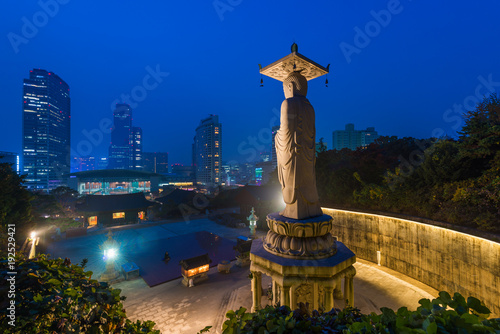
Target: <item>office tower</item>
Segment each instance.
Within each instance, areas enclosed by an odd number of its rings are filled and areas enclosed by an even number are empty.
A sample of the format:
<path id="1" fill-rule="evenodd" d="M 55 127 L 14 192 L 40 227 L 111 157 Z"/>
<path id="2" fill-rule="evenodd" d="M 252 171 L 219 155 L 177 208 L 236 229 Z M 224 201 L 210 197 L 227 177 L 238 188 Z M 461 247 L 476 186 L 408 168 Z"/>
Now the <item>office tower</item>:
<path id="1" fill-rule="evenodd" d="M 333 131 L 333 149 L 340 150 L 344 148 L 355 150 L 360 147 L 365 147 L 375 141 L 379 136 L 373 127 L 369 127 L 365 130 L 354 130 L 354 124 L 350 123 L 345 125 L 345 130 L 339 130 Z"/>
<path id="2" fill-rule="evenodd" d="M 132 145 L 131 143 L 133 139 L 132 132 L 132 110 L 128 104 L 117 104 L 113 114 L 114 114 L 114 123 L 111 134 L 111 144 L 109 148 L 109 162 L 108 169 L 129 169 L 132 164 Z"/>
<path id="3" fill-rule="evenodd" d="M 47 192 L 64 184 L 65 175 L 70 172 L 70 90 L 67 83 L 54 73 L 39 69 L 33 69 L 30 73 L 29 79 L 24 79 L 23 92 L 23 136 L 22 140 L 23 150 L 22 173 L 26 174 L 25 185 L 30 190 Z"/>
<path id="4" fill-rule="evenodd" d="M 166 174 L 169 172 L 168 157 L 168 152 L 143 152 L 143 170 L 148 172 L 152 172 L 162 174 Z"/>
<path id="5" fill-rule="evenodd" d="M 279 125 L 277 126 L 273 126 L 272 129 L 272 136 L 271 153 L 271 157 L 273 171 L 277 166 L 277 158 L 275 144 L 275 137 L 280 127 Z"/>
<path id="6" fill-rule="evenodd" d="M 194 143 L 193 147 L 194 153 L 194 160 L 196 182 L 201 187 L 209 190 L 220 185 L 223 180 L 221 180 L 222 150 L 222 127 L 217 115 L 211 115 L 207 118 L 202 120 L 196 130 L 196 134 L 194 138 Z"/>
<path id="7" fill-rule="evenodd" d="M 19 155 L 15 153 L 10 152 L 0 151 L 0 163 L 6 163 L 11 164 L 12 168 L 12 170 L 19 174 L 20 170 L 20 163 Z"/>
<path id="8" fill-rule="evenodd" d="M 143 166 L 142 137 L 142 129 L 139 127 L 133 127 L 132 130 L 132 138 L 131 145 L 132 143 L 131 152 L 131 169 L 139 170 L 143 170 Z"/>

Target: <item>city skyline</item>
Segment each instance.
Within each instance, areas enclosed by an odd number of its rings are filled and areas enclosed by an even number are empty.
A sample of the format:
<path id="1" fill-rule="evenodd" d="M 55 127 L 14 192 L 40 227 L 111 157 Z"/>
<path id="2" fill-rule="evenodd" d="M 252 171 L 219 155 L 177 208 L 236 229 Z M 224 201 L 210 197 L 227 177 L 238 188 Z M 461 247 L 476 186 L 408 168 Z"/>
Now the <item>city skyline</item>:
<path id="1" fill-rule="evenodd" d="M 354 123 L 358 128 L 375 127 L 380 134 L 426 138 L 438 135 L 455 136 L 462 123 L 460 112 L 473 107 L 480 98 L 500 88 L 500 68 L 495 55 L 500 47 L 490 43 L 495 37 L 495 15 L 500 5 L 492 1 L 471 5 L 458 3 L 451 5 L 405 1 L 344 3 L 323 2 L 304 10 L 304 24 L 290 25 L 285 18 L 293 15 L 298 2 L 291 2 L 286 6 L 266 3 L 268 13 L 280 12 L 279 17 L 263 13 L 258 4 L 243 2 L 216 9 L 211 2 L 195 7 L 180 3 L 169 5 L 157 2 L 149 6 L 112 2 L 98 5 L 54 1 L 26 4 L 10 3 L 0 31 L 5 52 L 0 56 L 6 65 L 1 87 L 5 100 L 0 150 L 21 154 L 22 129 L 19 102 L 22 95 L 20 83 L 29 69 L 40 68 L 57 73 L 72 87 L 72 151 L 99 157 L 107 156 L 113 104 L 129 102 L 143 131 L 144 151 L 169 152 L 171 163 L 190 164 L 192 133 L 199 120 L 212 113 L 220 115 L 225 125 L 224 160 L 246 162 L 258 157 L 258 152 L 269 149 L 271 142 L 271 128 L 279 122 L 279 110 L 283 95 L 281 83 L 264 77 L 264 87 L 260 87 L 259 63 L 264 65 L 276 58 L 288 54 L 294 40 L 303 54 L 330 68 L 328 89 L 323 79 L 311 80 L 311 99 L 317 114 L 317 142 L 321 137 L 331 147 L 332 132 L 347 123 Z M 93 25 L 87 25 L 85 17 L 94 17 Z M 118 20 L 129 20 L 131 25 L 120 25 Z M 46 3 L 58 4 L 49 8 Z"/>

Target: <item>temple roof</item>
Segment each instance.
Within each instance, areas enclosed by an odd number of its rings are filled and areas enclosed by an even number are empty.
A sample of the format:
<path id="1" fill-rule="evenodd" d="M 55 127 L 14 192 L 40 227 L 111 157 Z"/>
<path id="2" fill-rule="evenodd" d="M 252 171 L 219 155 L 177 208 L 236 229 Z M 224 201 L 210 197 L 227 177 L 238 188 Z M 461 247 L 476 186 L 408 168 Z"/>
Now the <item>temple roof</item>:
<path id="1" fill-rule="evenodd" d="M 142 192 L 137 193 L 114 195 L 87 195 L 84 200 L 84 202 L 76 206 L 77 210 L 85 212 L 111 212 L 133 210 L 144 210 L 148 207 L 152 206 L 156 203 L 147 200 Z"/>
<path id="2" fill-rule="evenodd" d="M 173 203 L 177 205 L 191 201 L 196 195 L 196 193 L 192 191 L 183 190 L 179 189 L 174 189 L 172 192 L 166 195 L 156 199 L 156 201 L 166 204 Z"/>
<path id="3" fill-rule="evenodd" d="M 207 254 L 202 255 L 194 257 L 187 259 L 181 260 L 179 263 L 182 267 L 185 271 L 186 270 L 197 268 L 201 266 L 206 265 L 212 262 L 207 252 Z"/>
<path id="4" fill-rule="evenodd" d="M 107 170 L 97 170 L 78 172 L 73 173 L 69 174 L 70 178 L 72 176 L 82 179 L 103 179 L 132 178 L 148 180 L 154 177 L 163 177 L 163 175 L 155 173 L 136 170 L 105 169 Z"/>

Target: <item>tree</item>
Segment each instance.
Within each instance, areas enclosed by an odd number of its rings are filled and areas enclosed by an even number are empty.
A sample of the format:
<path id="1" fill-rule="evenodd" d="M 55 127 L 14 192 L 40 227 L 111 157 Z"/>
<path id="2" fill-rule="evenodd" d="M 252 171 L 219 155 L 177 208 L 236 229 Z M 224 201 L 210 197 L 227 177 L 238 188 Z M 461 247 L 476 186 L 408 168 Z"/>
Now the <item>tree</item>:
<path id="1" fill-rule="evenodd" d="M 79 197 L 79 192 L 71 188 L 63 186 L 61 186 L 51 191 L 51 195 L 53 195 L 55 199 L 59 204 L 64 212 L 70 213 L 74 213 L 75 204 Z"/>
<path id="2" fill-rule="evenodd" d="M 495 93 L 486 98 L 476 106 L 474 110 L 469 111 L 464 115 L 465 121 L 465 125 L 459 133 L 461 143 L 462 141 L 460 156 L 465 159 L 472 159 L 474 162 L 474 176 L 479 176 L 485 170 L 491 167 L 491 164 L 500 151 L 500 100 L 498 94 Z"/>
<path id="3" fill-rule="evenodd" d="M 318 144 L 319 144 L 316 150 L 316 155 L 319 155 L 317 154 L 325 152 L 327 151 L 327 147 L 325 143 L 324 144 L 324 139 L 325 138 L 321 137 Z"/>
<path id="4" fill-rule="evenodd" d="M 31 206 L 31 201 L 33 197 L 30 192 L 25 189 L 22 185 L 24 177 L 18 175 L 12 168 L 11 164 L 5 163 L 0 163 L 0 224 L 2 237 L 4 236 L 8 226 L 12 224 L 15 225 L 17 234 L 24 233 L 26 229 L 30 228 L 32 223 Z M 6 247 L 7 243 L 2 242 L 1 248 Z"/>

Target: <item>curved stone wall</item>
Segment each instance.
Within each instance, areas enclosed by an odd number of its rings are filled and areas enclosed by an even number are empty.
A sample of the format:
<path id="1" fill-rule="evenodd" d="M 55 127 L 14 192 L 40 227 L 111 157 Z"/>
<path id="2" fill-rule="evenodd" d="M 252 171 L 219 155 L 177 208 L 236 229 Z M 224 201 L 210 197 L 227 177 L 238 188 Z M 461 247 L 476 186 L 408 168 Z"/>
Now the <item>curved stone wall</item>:
<path id="1" fill-rule="evenodd" d="M 323 212 L 333 217 L 333 225 L 332 234 L 347 246 L 360 258 L 377 263 L 377 251 L 381 251 L 381 265 L 390 268 L 420 281 L 440 291 L 444 290 L 451 293 L 460 292 L 464 297 L 473 296 L 483 301 L 496 317 L 500 317 L 500 243 L 445 228 L 409 220 L 379 215 L 333 209 L 323 208 Z"/>

